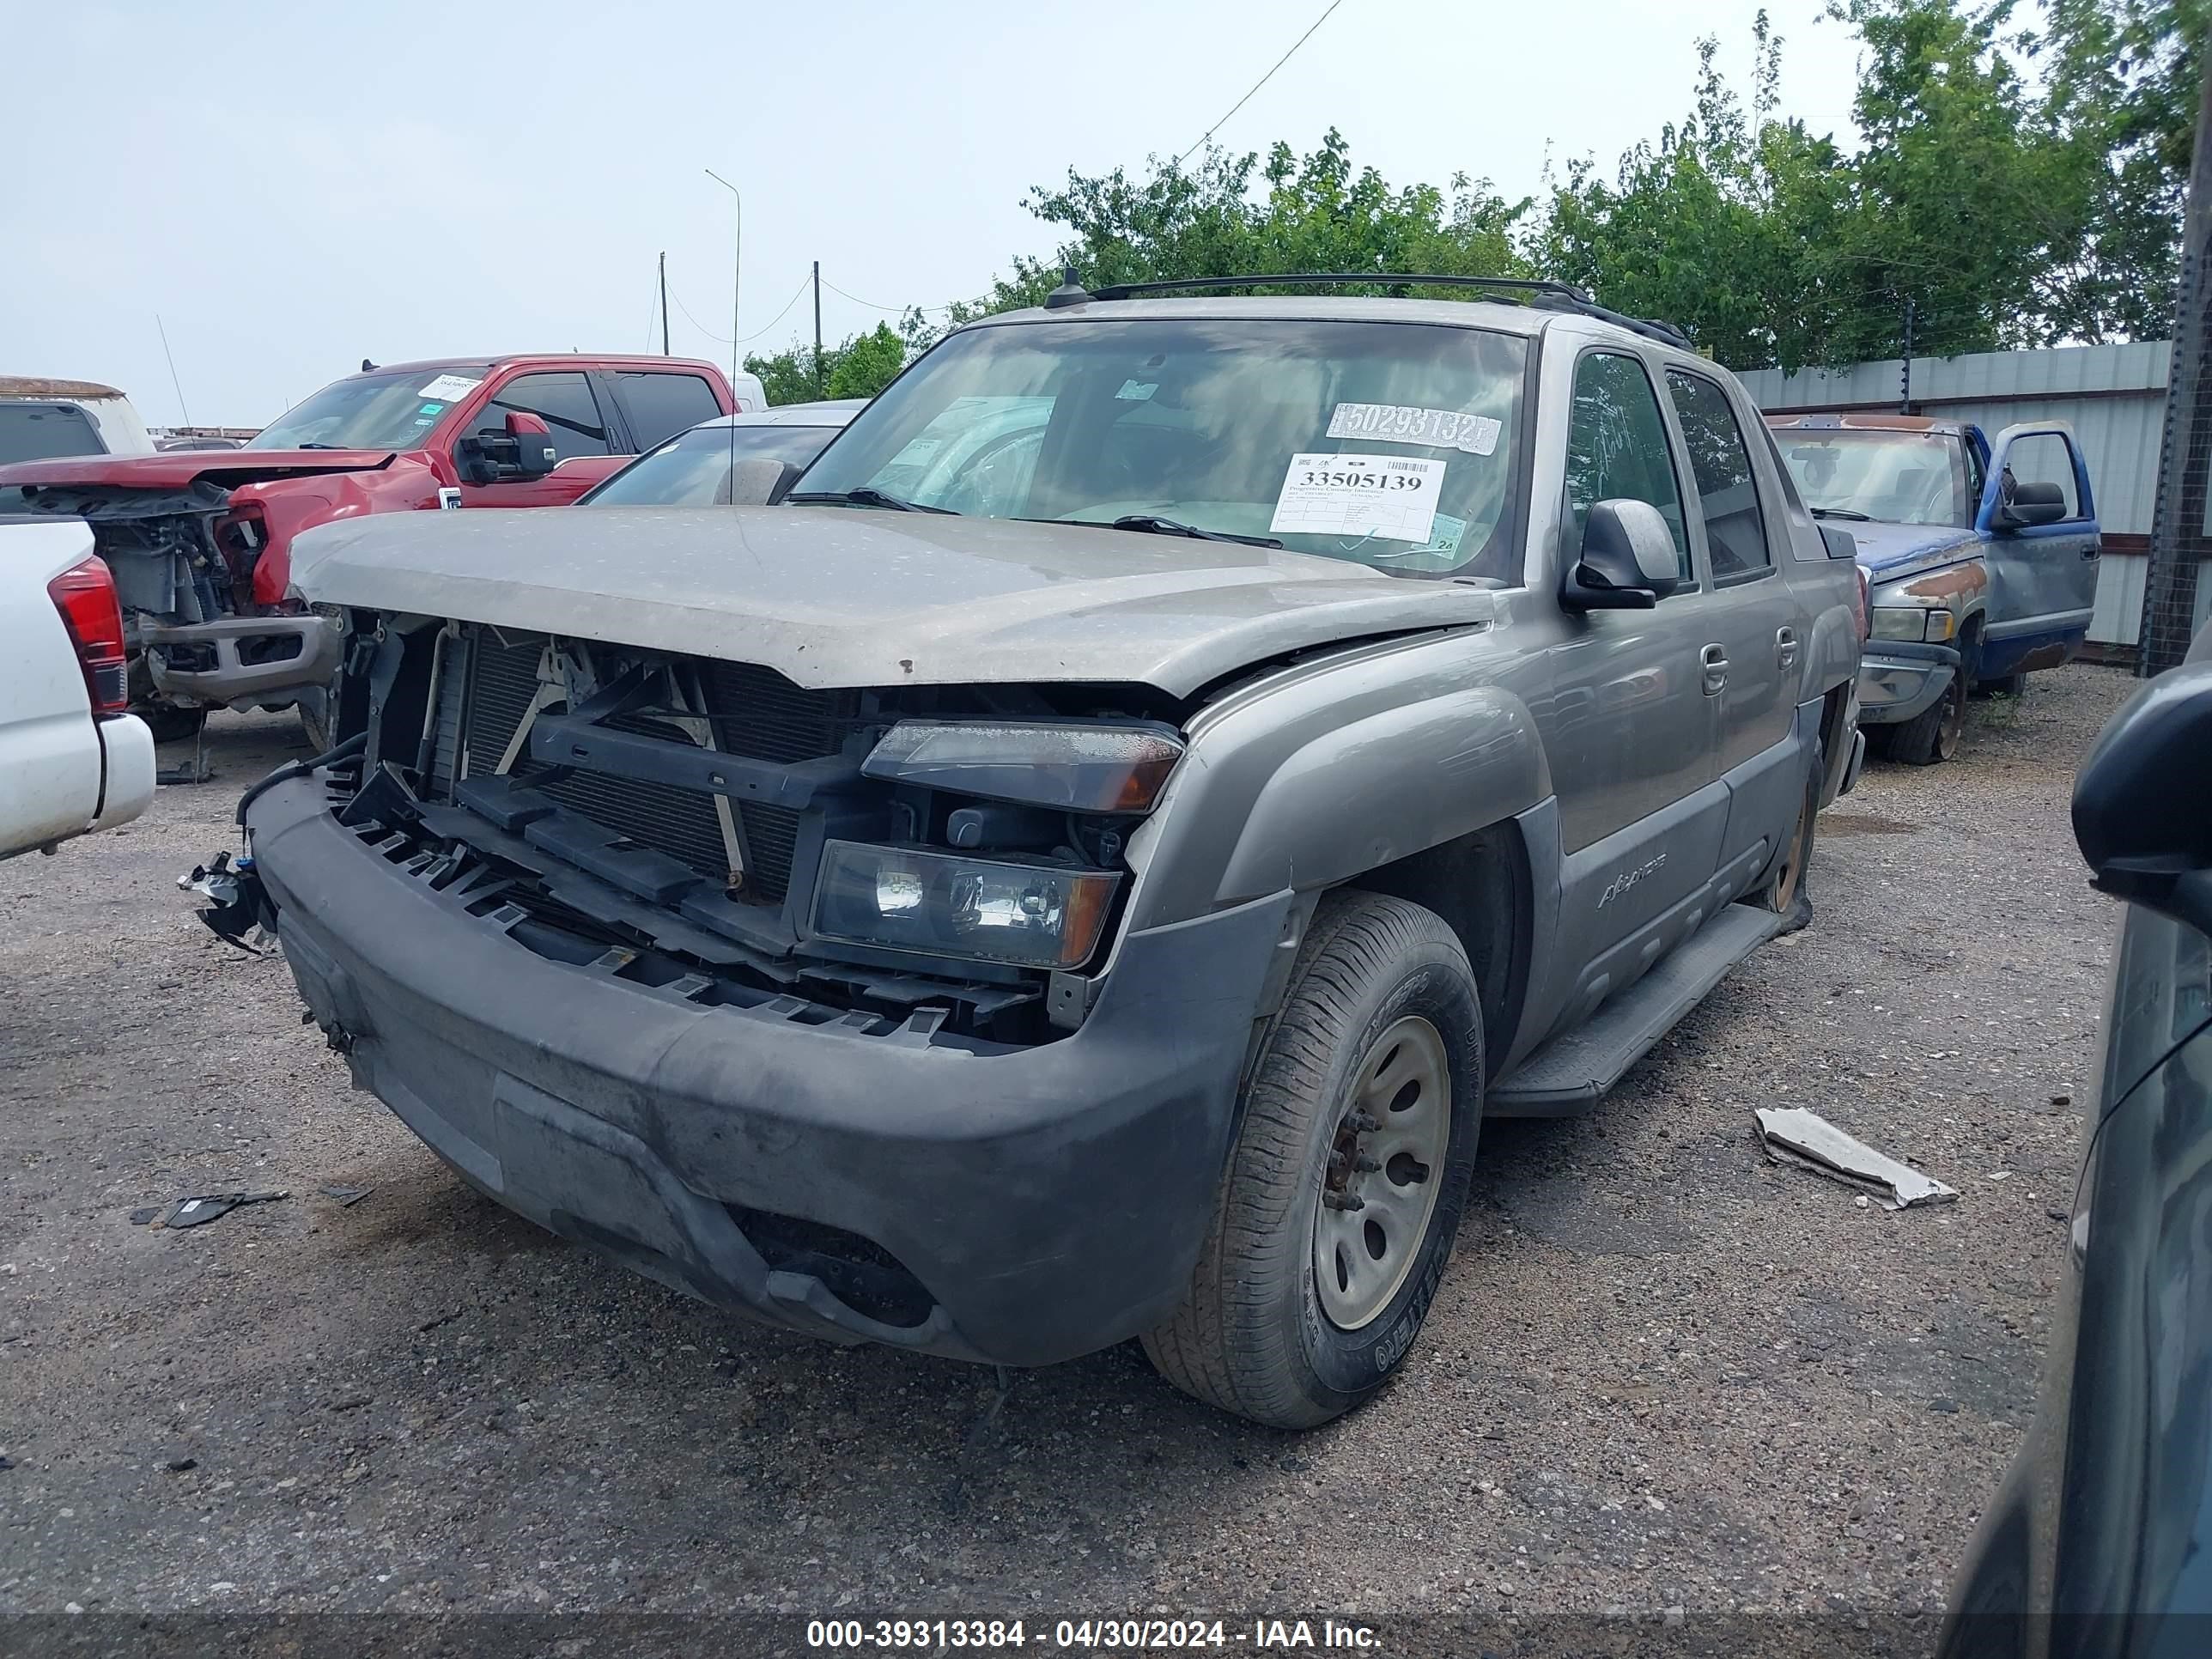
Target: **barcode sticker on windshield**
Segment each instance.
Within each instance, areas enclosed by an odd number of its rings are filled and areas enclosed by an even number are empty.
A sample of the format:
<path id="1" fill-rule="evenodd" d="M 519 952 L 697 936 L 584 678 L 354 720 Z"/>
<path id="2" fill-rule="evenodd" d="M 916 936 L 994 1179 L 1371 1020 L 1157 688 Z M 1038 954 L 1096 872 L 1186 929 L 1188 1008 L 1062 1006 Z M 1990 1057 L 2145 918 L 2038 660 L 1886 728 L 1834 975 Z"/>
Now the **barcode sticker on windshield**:
<path id="1" fill-rule="evenodd" d="M 1343 536 L 1425 543 L 1429 540 L 1448 464 L 1440 460 L 1359 454 L 1310 453 L 1292 456 L 1270 524 L 1270 532 Z"/>
<path id="2" fill-rule="evenodd" d="M 1325 435 L 1331 438 L 1357 438 L 1452 448 L 1480 456 L 1493 454 L 1502 430 L 1501 422 L 1487 416 L 1422 407 L 1352 403 L 1336 404 Z"/>
<path id="3" fill-rule="evenodd" d="M 450 402 L 457 400 L 482 384 L 481 379 L 447 374 L 440 375 L 417 390 L 417 398 Z"/>

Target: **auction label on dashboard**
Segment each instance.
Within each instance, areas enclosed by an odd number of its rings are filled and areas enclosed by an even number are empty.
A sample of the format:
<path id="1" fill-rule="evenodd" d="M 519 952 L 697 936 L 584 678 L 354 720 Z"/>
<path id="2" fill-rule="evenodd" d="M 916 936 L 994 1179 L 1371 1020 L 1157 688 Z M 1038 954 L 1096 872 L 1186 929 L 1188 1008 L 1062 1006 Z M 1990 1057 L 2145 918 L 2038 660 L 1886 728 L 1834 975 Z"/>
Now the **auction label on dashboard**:
<path id="1" fill-rule="evenodd" d="M 1357 438 L 1453 448 L 1480 457 L 1493 453 L 1503 426 L 1492 416 L 1434 408 L 1341 402 L 1334 405 L 1326 435 L 1332 438 Z"/>
<path id="2" fill-rule="evenodd" d="M 1400 540 L 1425 544 L 1429 540 L 1448 464 L 1441 460 L 1360 454 L 1310 453 L 1292 456 L 1269 526 L 1272 534 L 1293 533 Z"/>

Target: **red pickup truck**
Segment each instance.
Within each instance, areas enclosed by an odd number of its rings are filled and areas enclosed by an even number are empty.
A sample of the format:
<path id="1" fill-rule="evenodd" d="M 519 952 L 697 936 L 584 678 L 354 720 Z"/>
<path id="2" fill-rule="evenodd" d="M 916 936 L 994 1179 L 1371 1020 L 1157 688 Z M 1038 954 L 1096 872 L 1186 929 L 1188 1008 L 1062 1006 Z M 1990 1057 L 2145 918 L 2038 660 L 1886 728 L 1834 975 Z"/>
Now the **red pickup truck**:
<path id="1" fill-rule="evenodd" d="M 212 707 L 299 708 L 312 736 L 327 729 L 329 691 L 340 664 L 341 633 L 290 595 L 290 542 L 312 526 L 371 513 L 453 507 L 565 506 L 635 454 L 707 418 L 766 405 L 759 381 L 748 375 L 736 390 L 712 363 L 665 357 L 567 354 L 438 360 L 364 369 L 326 386 L 287 412 L 241 449 L 126 456 L 86 455 L 0 466 L 0 512 L 85 519 L 114 577 L 130 640 L 132 706 L 163 738 L 190 735 Z"/>

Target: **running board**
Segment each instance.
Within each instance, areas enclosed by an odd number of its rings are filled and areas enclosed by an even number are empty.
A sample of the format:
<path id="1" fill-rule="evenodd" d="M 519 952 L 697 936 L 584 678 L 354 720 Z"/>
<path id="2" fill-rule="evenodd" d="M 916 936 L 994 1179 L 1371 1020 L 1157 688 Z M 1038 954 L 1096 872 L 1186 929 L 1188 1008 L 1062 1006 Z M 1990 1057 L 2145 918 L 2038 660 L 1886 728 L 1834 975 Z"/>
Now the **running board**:
<path id="1" fill-rule="evenodd" d="M 1554 1038 L 1491 1090 L 1486 1103 L 1486 1114 L 1498 1116 L 1564 1116 L 1589 1109 L 1685 1015 L 1734 969 L 1786 926 L 1789 917 L 1743 904 L 1723 904 L 1717 915 L 1626 991 L 1609 1000 L 1589 1021 Z"/>

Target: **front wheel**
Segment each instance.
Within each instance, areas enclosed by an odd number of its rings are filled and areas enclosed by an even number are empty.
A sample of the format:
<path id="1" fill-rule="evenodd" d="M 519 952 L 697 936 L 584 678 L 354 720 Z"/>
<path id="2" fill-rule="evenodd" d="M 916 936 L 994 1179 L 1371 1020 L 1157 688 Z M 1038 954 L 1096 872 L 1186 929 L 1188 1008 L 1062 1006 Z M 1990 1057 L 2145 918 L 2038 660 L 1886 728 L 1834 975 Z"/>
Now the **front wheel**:
<path id="1" fill-rule="evenodd" d="M 1484 1084 L 1482 1022 L 1476 986 L 1457 937 L 1435 914 L 1402 899 L 1348 890 L 1324 897 L 1303 945 L 1291 984 L 1245 1092 L 1243 1115 L 1218 1208 L 1182 1308 L 1141 1339 L 1153 1365 L 1175 1386 L 1218 1407 L 1273 1428 L 1302 1429 L 1326 1422 L 1370 1397 L 1397 1367 L 1420 1328 L 1448 1261 L 1465 1200 L 1480 1125 Z"/>

